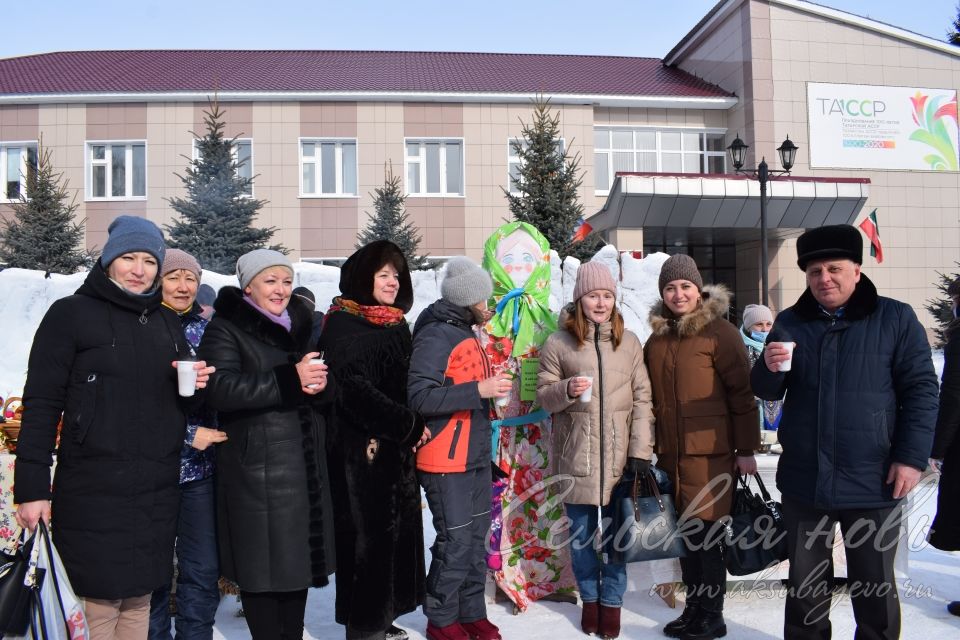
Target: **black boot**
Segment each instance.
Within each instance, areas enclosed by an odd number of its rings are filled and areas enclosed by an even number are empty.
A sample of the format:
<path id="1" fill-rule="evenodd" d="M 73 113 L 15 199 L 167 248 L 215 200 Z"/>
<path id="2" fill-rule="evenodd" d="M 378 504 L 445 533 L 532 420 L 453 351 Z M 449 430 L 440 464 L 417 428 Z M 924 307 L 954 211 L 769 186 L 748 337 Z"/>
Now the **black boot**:
<path id="1" fill-rule="evenodd" d="M 960 616 L 960 601 L 953 601 L 948 604 L 947 609 L 949 613 L 955 616 Z"/>
<path id="2" fill-rule="evenodd" d="M 680 637 L 683 640 L 711 640 L 724 637 L 727 632 L 726 626 L 722 614 L 722 610 L 718 611 L 712 611 L 704 609 L 700 609 L 699 615 L 687 626 Z"/>
<path id="3" fill-rule="evenodd" d="M 686 603 L 683 611 L 679 617 L 665 625 L 662 632 L 667 636 L 673 638 L 680 638 L 685 630 L 700 612 L 699 601 L 693 600 Z"/>

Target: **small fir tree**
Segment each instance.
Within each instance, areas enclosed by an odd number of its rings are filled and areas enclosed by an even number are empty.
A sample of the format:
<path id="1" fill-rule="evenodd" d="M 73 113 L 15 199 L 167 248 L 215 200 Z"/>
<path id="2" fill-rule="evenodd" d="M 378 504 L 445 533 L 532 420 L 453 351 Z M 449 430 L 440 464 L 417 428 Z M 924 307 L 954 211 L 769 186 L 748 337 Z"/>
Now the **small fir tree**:
<path id="1" fill-rule="evenodd" d="M 235 155 L 236 139 L 224 137 L 225 113 L 214 98 L 204 113 L 205 136 L 191 132 L 196 140 L 197 158 L 190 161 L 184 175 L 177 174 L 182 181 L 187 193 L 187 198 L 171 198 L 167 201 L 181 217 L 167 226 L 170 246 L 184 250 L 196 257 L 204 268 L 227 274 L 234 272 L 237 259 L 249 251 L 266 246 L 276 231 L 276 227 L 258 228 L 253 226 L 253 222 L 266 201 L 249 197 L 253 178 L 241 177 L 238 170 L 241 166 Z M 286 249 L 278 244 L 269 247 L 287 253 Z"/>
<path id="2" fill-rule="evenodd" d="M 960 45 L 960 3 L 957 6 L 957 16 L 953 22 L 950 29 L 947 33 L 948 42 L 954 45 Z"/>
<path id="3" fill-rule="evenodd" d="M 60 173 L 55 172 L 51 158 L 51 150 L 43 147 L 42 140 L 38 146 L 36 171 L 30 170 L 25 179 L 26 189 L 21 191 L 18 202 L 12 204 L 13 218 L 2 216 L 6 225 L 0 232 L 0 259 L 9 267 L 43 270 L 49 273 L 69 274 L 92 267 L 97 255 L 84 248 L 84 221 L 76 222 L 73 215 L 78 207 L 74 198 L 68 197 L 68 183 Z"/>
<path id="4" fill-rule="evenodd" d="M 549 100 L 539 96 L 533 100 L 534 109 L 532 123 L 522 123 L 522 138 L 512 141 L 511 148 L 520 161 L 519 176 L 504 192 L 510 210 L 516 220 L 529 223 L 542 232 L 561 258 L 572 255 L 583 260 L 589 259 L 604 244 L 595 233 L 576 243 L 573 237 L 583 213 L 583 205 L 579 202 L 578 191 L 583 181 L 579 153 L 571 157 L 562 144 L 560 133 L 560 115 L 551 113 Z"/>
<path id="5" fill-rule="evenodd" d="M 960 277 L 960 273 L 948 274 L 937 272 L 938 280 L 933 284 L 942 296 L 927 300 L 924 306 L 926 310 L 934 319 L 937 326 L 933 328 L 937 338 L 937 346 L 942 347 L 945 340 L 944 330 L 954 318 L 952 310 L 952 301 L 947 294 L 948 288 L 953 281 Z M 960 268 L 960 262 L 954 263 Z"/>
<path id="6" fill-rule="evenodd" d="M 374 190 L 373 198 L 374 214 L 368 213 L 369 221 L 367 225 L 358 235 L 357 249 L 375 240 L 389 240 L 398 246 L 403 253 L 411 270 L 430 268 L 427 257 L 418 254 L 419 245 L 422 239 L 413 223 L 409 219 L 404 207 L 405 197 L 402 190 L 400 177 L 393 174 L 391 164 L 384 167 L 384 185 Z"/>

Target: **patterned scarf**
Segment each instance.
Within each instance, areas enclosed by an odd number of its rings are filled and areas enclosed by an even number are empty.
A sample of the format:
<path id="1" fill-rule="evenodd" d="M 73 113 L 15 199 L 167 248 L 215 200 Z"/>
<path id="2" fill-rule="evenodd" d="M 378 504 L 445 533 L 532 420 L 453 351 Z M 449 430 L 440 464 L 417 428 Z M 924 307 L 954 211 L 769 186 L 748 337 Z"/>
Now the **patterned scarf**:
<path id="1" fill-rule="evenodd" d="M 402 310 L 395 307 L 383 305 L 362 305 L 352 300 L 337 296 L 333 300 L 327 314 L 340 311 L 362 317 L 371 323 L 380 326 L 390 327 L 399 325 L 406 321 Z"/>

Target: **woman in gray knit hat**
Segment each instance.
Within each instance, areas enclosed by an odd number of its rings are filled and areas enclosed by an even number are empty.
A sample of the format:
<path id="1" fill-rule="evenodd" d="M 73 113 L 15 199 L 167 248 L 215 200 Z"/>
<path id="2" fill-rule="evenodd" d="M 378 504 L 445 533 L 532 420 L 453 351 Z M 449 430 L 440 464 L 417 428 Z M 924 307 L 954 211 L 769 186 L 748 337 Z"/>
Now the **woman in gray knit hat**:
<path id="1" fill-rule="evenodd" d="M 491 276 L 465 256 L 449 260 L 441 287 L 441 297 L 420 314 L 415 329 L 408 381 L 409 405 L 425 417 L 432 438 L 417 450 L 417 471 L 433 516 L 437 535 L 433 547 L 424 611 L 428 619 L 426 634 L 429 640 L 500 639 L 499 630 L 487 618 L 484 594 L 485 575 L 485 536 L 490 524 L 491 495 L 490 468 L 491 458 L 490 399 L 508 395 L 512 380 L 506 375 L 493 376 L 491 366 L 471 327 L 488 320 L 487 302 L 493 290 Z"/>

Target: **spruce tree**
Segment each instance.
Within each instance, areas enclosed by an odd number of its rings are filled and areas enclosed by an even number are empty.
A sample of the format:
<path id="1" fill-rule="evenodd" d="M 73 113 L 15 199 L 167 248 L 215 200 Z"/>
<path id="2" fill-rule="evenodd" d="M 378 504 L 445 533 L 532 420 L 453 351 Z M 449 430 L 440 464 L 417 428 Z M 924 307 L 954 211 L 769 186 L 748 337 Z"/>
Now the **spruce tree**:
<path id="1" fill-rule="evenodd" d="M 393 174 L 392 164 L 384 168 L 384 186 L 375 189 L 373 195 L 374 214 L 368 213 L 369 221 L 367 225 L 358 235 L 357 249 L 375 240 L 389 240 L 398 246 L 404 255 L 411 270 L 430 268 L 427 258 L 418 254 L 418 250 L 421 239 L 417 229 L 409 219 L 404 207 L 405 197 L 402 190 L 400 177 Z"/>
<path id="2" fill-rule="evenodd" d="M 937 346 L 942 346 L 945 341 L 944 331 L 949 323 L 954 319 L 951 306 L 953 302 L 947 294 L 948 288 L 952 282 L 960 277 L 959 273 L 947 274 L 937 272 L 938 280 L 933 284 L 942 296 L 927 300 L 923 308 L 933 317 L 936 324 L 934 331 L 937 337 Z M 960 268 L 960 262 L 954 263 Z"/>
<path id="3" fill-rule="evenodd" d="M 954 45 L 960 45 L 960 4 L 957 5 L 957 18 L 953 22 L 950 29 L 947 33 L 948 42 Z"/>
<path id="4" fill-rule="evenodd" d="M 76 222 L 73 215 L 78 207 L 74 198 L 68 196 L 68 181 L 63 179 L 62 173 L 55 173 L 51 158 L 51 150 L 44 148 L 41 140 L 37 153 L 37 168 L 26 176 L 26 189 L 21 191 L 19 201 L 12 204 L 13 218 L 2 217 L 7 225 L 0 232 L 0 259 L 9 267 L 43 270 L 49 273 L 69 274 L 91 267 L 95 260 L 95 255 L 84 248 L 84 221 Z"/>
<path id="5" fill-rule="evenodd" d="M 214 98 L 204 113 L 205 134 L 201 136 L 191 131 L 196 140 L 197 158 L 190 161 L 184 175 L 177 174 L 182 181 L 187 193 L 187 198 L 172 198 L 168 200 L 172 208 L 180 214 L 180 219 L 167 226 L 170 246 L 184 250 L 196 257 L 204 268 L 225 274 L 234 273 L 237 258 L 249 251 L 266 246 L 276 231 L 276 227 L 258 228 L 253 226 L 253 222 L 266 201 L 244 196 L 249 192 L 253 179 L 239 176 L 238 170 L 240 166 L 235 155 L 236 139 L 224 137 L 225 113 Z M 287 253 L 284 247 L 276 245 L 269 247 Z"/>
<path id="6" fill-rule="evenodd" d="M 585 260 L 592 256 L 604 243 L 593 233 L 581 242 L 574 242 L 573 236 L 583 212 L 583 206 L 579 201 L 578 190 L 582 183 L 579 154 L 570 156 L 562 144 L 560 133 L 560 115 L 551 113 L 549 100 L 539 96 L 533 100 L 534 108 L 532 122 L 522 123 L 522 138 L 512 141 L 511 148 L 520 161 L 519 179 L 503 191 L 515 220 L 529 223 L 542 232 L 561 258 L 571 255 Z M 510 188 L 518 194 L 511 193 Z"/>

